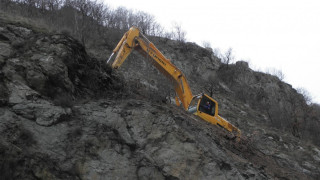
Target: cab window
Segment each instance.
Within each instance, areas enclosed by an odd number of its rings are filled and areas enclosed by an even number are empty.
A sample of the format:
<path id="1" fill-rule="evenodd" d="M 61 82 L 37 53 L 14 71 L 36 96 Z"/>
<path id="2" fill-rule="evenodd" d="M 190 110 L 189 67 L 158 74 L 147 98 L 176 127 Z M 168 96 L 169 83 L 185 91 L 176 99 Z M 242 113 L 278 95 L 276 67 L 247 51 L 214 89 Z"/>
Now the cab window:
<path id="1" fill-rule="evenodd" d="M 202 112 L 210 115 L 213 116 L 215 115 L 215 103 L 211 100 L 205 96 L 203 96 L 200 102 L 199 108 L 200 109 L 198 110 Z"/>

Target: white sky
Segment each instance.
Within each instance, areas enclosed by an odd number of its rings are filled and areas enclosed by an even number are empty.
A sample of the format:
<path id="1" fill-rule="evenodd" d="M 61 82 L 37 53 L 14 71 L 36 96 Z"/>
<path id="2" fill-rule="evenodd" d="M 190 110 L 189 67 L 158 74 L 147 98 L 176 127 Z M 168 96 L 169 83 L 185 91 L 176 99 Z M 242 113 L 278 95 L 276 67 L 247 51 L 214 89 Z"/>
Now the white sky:
<path id="1" fill-rule="evenodd" d="M 285 76 L 284 80 L 295 87 L 302 87 L 310 92 L 314 102 L 320 103 L 320 82 L 317 80 L 320 75 L 320 0 L 198 0 L 194 1 L 178 0 L 160 0 L 156 1 L 144 0 L 104 0 L 104 2 L 114 8 L 121 6 L 134 10 L 141 10 L 150 14 L 154 15 L 158 23 L 170 30 L 173 22 L 178 22 L 187 33 L 187 41 L 194 42 L 201 45 L 203 41 L 207 41 L 211 43 L 212 48 L 219 48 L 222 52 L 226 51 L 229 47 L 232 47 L 237 60 L 245 60 L 250 62 L 250 67 L 256 70 L 259 69 L 264 71 L 268 68 L 275 68 L 282 71 Z"/>

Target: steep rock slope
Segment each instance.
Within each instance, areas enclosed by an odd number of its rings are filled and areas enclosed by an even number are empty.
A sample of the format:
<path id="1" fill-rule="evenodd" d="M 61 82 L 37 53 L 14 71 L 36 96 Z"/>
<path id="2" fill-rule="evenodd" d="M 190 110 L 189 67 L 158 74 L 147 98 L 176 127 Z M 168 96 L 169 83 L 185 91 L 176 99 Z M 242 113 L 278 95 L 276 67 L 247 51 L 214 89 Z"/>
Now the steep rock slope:
<path id="1" fill-rule="evenodd" d="M 207 49 L 200 47 L 193 43 L 183 43 L 161 38 L 150 37 L 150 39 L 160 50 L 169 59 L 180 69 L 184 72 L 194 94 L 207 93 L 220 102 L 221 110 L 221 115 L 225 117 L 232 122 L 238 125 L 246 130 L 247 124 L 247 120 L 251 125 L 261 121 L 266 125 L 272 128 L 277 128 L 282 131 L 288 132 L 304 140 L 309 140 L 318 145 L 320 141 L 317 135 L 317 129 L 320 128 L 320 117 L 316 111 L 320 109 L 306 104 L 304 97 L 300 94 L 290 85 L 282 81 L 278 77 L 268 74 L 254 71 L 250 69 L 247 62 L 241 61 L 230 65 L 223 64 L 219 58 L 215 56 L 213 52 Z M 173 98 L 175 96 L 171 83 L 160 74 L 149 62 L 150 60 L 143 57 L 137 53 L 132 53 L 123 65 L 120 70 L 124 75 L 126 80 L 131 83 L 140 82 L 151 91 L 155 92 L 163 99 Z M 254 117 L 246 120 L 244 122 L 238 118 L 236 112 L 239 110 L 249 113 L 251 108 L 260 114 L 257 118 L 255 114 L 248 114 Z M 243 104 L 250 106 L 243 109 L 239 107 Z M 104 54 L 112 54 L 105 51 Z M 249 129 L 248 133 L 253 133 Z"/>
<path id="2" fill-rule="evenodd" d="M 195 134 L 190 134 L 179 126 L 182 117 L 176 117 L 169 108 L 150 103 L 145 100 L 126 100 L 126 93 L 122 88 L 120 79 L 104 65 L 86 55 L 84 48 L 76 41 L 69 37 L 57 34 L 46 34 L 20 24 L 8 23 L 1 20 L 1 72 L 2 104 L 0 112 L 1 126 L 1 175 L 6 179 L 80 179 L 109 178 L 142 179 L 146 178 L 164 179 L 168 178 L 191 179 L 197 178 L 210 179 L 214 177 L 229 178 L 233 176 L 239 177 L 243 176 L 236 168 L 232 168 L 232 161 L 212 140 L 210 149 L 195 141 Z M 98 94 L 106 99 L 96 100 L 92 99 Z M 252 168 L 255 173 L 260 176 L 260 171 Z M 268 175 L 261 174 L 262 178 Z M 116 93 L 122 90 L 122 94 Z"/>
<path id="3" fill-rule="evenodd" d="M 178 107 L 158 101 L 150 101 L 149 97 L 158 96 L 148 90 L 149 84 L 140 83 L 132 84 L 121 78 L 121 74 L 113 71 L 101 62 L 87 55 L 82 45 L 72 38 L 59 34 L 48 34 L 26 24 L 8 21 L 1 18 L 0 25 L 0 103 L 0 161 L 1 165 L 0 174 L 5 179 L 286 179 L 316 179 L 319 175 L 320 152 L 318 148 L 312 145 L 293 140 L 290 135 L 280 135 L 262 125 L 257 128 L 257 135 L 245 138 L 240 143 L 230 140 L 224 131 L 195 117 L 186 113 Z M 233 105 L 237 101 L 225 98 L 225 106 L 240 113 L 236 115 L 228 111 L 234 122 L 242 120 L 259 113 L 245 105 Z M 154 89 L 159 88 L 155 85 L 160 82 L 154 81 Z M 251 125 L 249 120 L 246 124 Z"/>

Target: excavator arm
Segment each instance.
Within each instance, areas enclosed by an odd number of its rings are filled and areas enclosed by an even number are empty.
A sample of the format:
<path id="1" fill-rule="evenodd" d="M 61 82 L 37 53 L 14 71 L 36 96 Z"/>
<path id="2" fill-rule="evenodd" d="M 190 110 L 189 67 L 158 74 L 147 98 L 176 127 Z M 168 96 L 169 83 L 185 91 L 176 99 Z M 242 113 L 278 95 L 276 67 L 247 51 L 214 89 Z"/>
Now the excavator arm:
<path id="1" fill-rule="evenodd" d="M 124 35 L 116 47 L 113 51 L 113 54 L 118 53 L 112 65 L 112 67 L 116 69 L 120 67 L 125 60 L 132 51 L 134 49 L 141 53 L 144 56 L 151 60 L 152 64 L 162 73 L 174 83 L 174 88 L 177 95 L 176 100 L 177 105 L 181 103 L 185 110 L 187 110 L 191 101 L 193 97 L 191 90 L 187 82 L 185 75 L 173 64 L 156 48 L 154 44 L 149 41 L 143 34 L 140 34 L 139 29 L 133 26 L 128 32 L 124 34 Z"/>
<path id="2" fill-rule="evenodd" d="M 185 75 L 168 59 L 141 33 L 137 27 L 131 27 L 128 32 L 126 32 L 117 45 L 107 62 L 108 64 L 114 54 L 117 54 L 115 59 L 111 67 L 116 69 L 120 67 L 132 51 L 136 50 L 148 59 L 150 59 L 152 64 L 162 73 L 173 82 L 176 95 L 176 103 L 179 107 L 182 103 L 182 105 L 186 111 L 194 114 L 211 123 L 221 127 L 233 133 L 235 133 L 239 140 L 241 135 L 241 131 L 236 127 L 229 122 L 218 115 L 218 102 L 213 99 L 205 94 L 193 96 Z"/>

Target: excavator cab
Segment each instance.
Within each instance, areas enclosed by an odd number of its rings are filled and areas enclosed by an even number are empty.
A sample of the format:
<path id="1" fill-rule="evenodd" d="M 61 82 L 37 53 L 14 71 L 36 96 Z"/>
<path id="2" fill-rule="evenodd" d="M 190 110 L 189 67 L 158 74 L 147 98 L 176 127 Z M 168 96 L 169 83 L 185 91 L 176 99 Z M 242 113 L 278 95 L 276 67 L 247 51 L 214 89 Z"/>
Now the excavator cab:
<path id="1" fill-rule="evenodd" d="M 203 94 L 201 98 L 200 100 L 199 98 L 197 111 L 195 114 L 199 116 L 203 119 L 213 124 L 219 125 L 218 118 L 218 105 L 217 101 L 216 101 L 212 98 L 205 94 Z"/>
<path id="2" fill-rule="evenodd" d="M 199 116 L 209 122 L 213 123 L 213 121 L 214 117 L 218 115 L 218 103 L 213 99 L 207 95 L 205 94 L 202 94 L 194 96 L 188 108 L 188 112 Z M 214 124 L 216 124 L 215 122 Z"/>
<path id="3" fill-rule="evenodd" d="M 200 113 L 204 113 L 211 116 L 215 116 L 216 103 L 205 95 L 203 95 L 200 102 L 199 101 L 198 112 Z"/>
<path id="4" fill-rule="evenodd" d="M 194 96 L 188 108 L 188 112 L 196 115 L 208 122 L 209 122 L 225 129 L 235 134 L 238 140 L 240 140 L 239 139 L 241 135 L 241 131 L 218 114 L 218 102 L 209 96 L 205 94 L 199 94 L 201 95 Z"/>
<path id="5" fill-rule="evenodd" d="M 207 95 L 205 94 L 200 94 L 202 95 L 198 95 L 194 96 L 188 108 L 188 112 L 193 113 L 204 113 L 213 116 L 215 116 L 217 108 L 216 110 L 216 108 L 217 102 Z"/>

